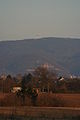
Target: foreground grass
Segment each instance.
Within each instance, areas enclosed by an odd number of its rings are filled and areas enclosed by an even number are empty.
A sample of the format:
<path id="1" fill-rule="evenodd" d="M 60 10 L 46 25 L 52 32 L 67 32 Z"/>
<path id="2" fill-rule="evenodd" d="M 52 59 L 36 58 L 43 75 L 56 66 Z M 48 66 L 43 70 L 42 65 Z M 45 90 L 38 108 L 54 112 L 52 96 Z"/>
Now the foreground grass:
<path id="1" fill-rule="evenodd" d="M 40 106 L 44 107 L 42 106 L 51 107 L 76 107 L 80 108 L 80 94 L 73 94 L 69 93 L 71 94 L 65 93 L 66 94 L 62 93 L 64 94 L 58 93 L 39 93 L 38 97 L 36 101 L 36 105 L 42 107 Z M 21 98 L 19 96 L 19 99 L 16 95 L 16 94 L 9 93 L 5 94 L 0 93 L 0 97 L 1 95 L 0 100 L 0 106 L 5 106 L 3 107 L 12 106 L 16 105 L 14 106 L 19 106 L 23 105 L 23 102 Z M 32 106 L 33 104 L 30 98 L 26 96 L 25 99 L 25 103 L 24 101 L 25 106 Z"/>
<path id="2" fill-rule="evenodd" d="M 0 100 L 1 100 L 0 102 L 0 106 L 3 106 L 1 107 L 0 108 L 0 120 L 80 120 L 80 94 L 39 94 L 37 102 L 37 107 L 31 107 L 31 104 L 29 99 L 27 97 L 25 106 L 21 106 L 20 100 L 19 98 L 13 99 L 15 98 L 15 94 L 1 94 Z"/>
<path id="3" fill-rule="evenodd" d="M 10 115 L 12 116 L 0 116 L 0 120 L 80 120 L 80 116 L 74 117 L 69 116 L 69 117 L 58 118 L 54 118 L 53 116 L 53 118 L 45 117 L 25 117 Z"/>
<path id="4" fill-rule="evenodd" d="M 29 107 L 23 106 L 25 107 L 14 107 L 16 108 L 12 107 L 0 107 L 0 120 L 80 120 L 80 108 L 73 108 L 69 107 L 71 108 L 67 107 L 69 108 L 65 107 Z"/>

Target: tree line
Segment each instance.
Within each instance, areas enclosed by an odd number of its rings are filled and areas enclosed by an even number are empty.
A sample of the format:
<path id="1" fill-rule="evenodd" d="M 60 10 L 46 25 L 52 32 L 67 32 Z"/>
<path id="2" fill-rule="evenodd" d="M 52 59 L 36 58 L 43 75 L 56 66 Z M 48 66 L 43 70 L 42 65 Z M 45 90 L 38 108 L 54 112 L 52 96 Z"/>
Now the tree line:
<path id="1" fill-rule="evenodd" d="M 7 75 L 5 79 L 1 78 L 0 79 L 0 92 L 7 93 L 11 93 L 14 86 L 15 87 L 19 87 L 22 88 L 13 94 L 16 94 L 17 98 L 22 100 L 22 103 L 24 106 L 25 102 L 26 96 L 31 99 L 32 104 L 35 105 L 36 105 L 36 101 L 39 93 L 80 93 L 80 79 L 78 78 L 70 79 L 72 78 L 63 78 L 62 80 L 62 77 L 57 75 L 56 72 L 55 72 L 44 67 L 40 67 L 36 68 L 34 72 L 26 74 L 23 75 L 23 76 L 19 74 L 18 76 L 14 77 L 10 76 L 12 75 Z"/>
<path id="2" fill-rule="evenodd" d="M 61 79 L 61 77 L 60 77 L 55 73 L 57 72 L 53 72 L 53 71 L 43 67 L 39 67 L 37 68 L 36 68 L 34 72 L 22 75 L 18 75 L 17 77 L 12 77 L 11 75 L 7 75 L 5 80 L 2 79 L 4 78 L 0 78 L 0 91 L 6 93 L 11 92 L 11 89 L 16 86 L 17 87 L 21 87 L 23 91 L 23 92 L 29 88 L 37 90 L 40 92 L 49 92 L 47 93 L 51 92 L 55 93 L 55 92 L 59 93 L 58 92 L 64 93 L 69 92 L 80 92 L 80 80 L 79 78 L 75 78 L 71 79 L 72 78 L 67 78 Z"/>

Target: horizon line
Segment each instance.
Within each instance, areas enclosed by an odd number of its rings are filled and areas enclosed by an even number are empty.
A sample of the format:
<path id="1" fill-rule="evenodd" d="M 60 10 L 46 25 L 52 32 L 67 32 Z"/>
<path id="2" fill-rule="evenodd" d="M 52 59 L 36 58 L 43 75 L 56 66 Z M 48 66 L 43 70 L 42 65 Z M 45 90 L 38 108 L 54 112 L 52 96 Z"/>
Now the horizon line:
<path id="1" fill-rule="evenodd" d="M 30 40 L 34 39 L 32 40 L 36 39 L 35 40 L 39 39 L 52 38 L 58 38 L 62 39 L 60 38 L 65 39 L 80 39 L 80 37 L 67 36 L 36 36 L 34 37 L 28 37 L 20 39 L 9 39 L 3 40 L 5 39 L 1 40 L 0 41 L 1 42 L 14 41 L 29 40 Z"/>

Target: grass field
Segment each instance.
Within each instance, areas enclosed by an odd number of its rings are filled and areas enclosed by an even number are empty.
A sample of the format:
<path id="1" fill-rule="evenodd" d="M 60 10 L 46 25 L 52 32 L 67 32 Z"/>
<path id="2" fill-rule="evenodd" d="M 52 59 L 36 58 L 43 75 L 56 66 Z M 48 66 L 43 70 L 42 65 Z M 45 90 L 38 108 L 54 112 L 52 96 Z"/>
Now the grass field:
<path id="1" fill-rule="evenodd" d="M 80 108 L 73 108 L 69 107 L 71 108 L 67 107 L 28 107 L 24 106 L 26 107 L 0 107 L 0 115 L 7 116 L 7 117 L 10 116 L 22 116 L 23 118 L 23 115 L 26 119 L 27 117 L 30 118 L 28 117 L 35 118 L 43 118 L 48 119 L 46 118 L 50 119 L 54 118 L 55 119 L 70 118 L 72 119 L 73 118 L 80 118 Z"/>
<path id="2" fill-rule="evenodd" d="M 59 93 L 61 94 L 57 93 L 58 94 L 52 93 L 39 93 L 36 103 L 37 106 L 43 107 L 47 106 L 45 107 L 80 107 L 80 94 L 66 94 L 68 93 L 64 94 Z M 7 94 L 3 93 L 5 94 L 0 93 L 0 106 L 5 106 L 3 107 L 8 106 L 12 106 L 16 105 L 17 106 L 21 106 L 22 105 L 21 102 L 22 102 L 21 98 L 19 98 L 14 94 L 11 93 Z M 32 106 L 31 99 L 27 97 L 25 99 L 25 106 Z"/>
<path id="3" fill-rule="evenodd" d="M 27 119 L 32 120 L 55 120 L 59 119 L 68 120 L 80 120 L 80 94 L 55 94 L 49 93 L 51 94 L 44 93 L 40 93 L 37 100 L 37 107 L 35 107 L 31 106 L 31 105 L 30 101 L 27 100 L 30 100 L 26 98 L 26 101 L 27 105 L 23 106 L 22 107 L 19 103 L 18 106 L 16 103 L 20 102 L 19 99 L 20 98 L 14 99 L 15 95 L 16 94 L 4 94 L 4 96 L 1 92 L 0 97 L 0 101 L 3 101 L 3 105 L 1 104 L 2 106 L 0 108 L 0 119 L 3 120 L 6 118 L 3 119 L 3 116 L 9 118 L 9 117 L 14 117 L 15 115 L 15 120 L 29 120 Z M 8 120 L 10 120 L 8 119 L 6 119 Z M 11 118 L 10 119 L 11 120 Z"/>
<path id="4" fill-rule="evenodd" d="M 52 94 L 44 94 L 46 93 L 42 94 L 44 93 L 40 94 L 39 95 L 38 99 L 38 103 L 41 107 L 41 105 L 44 106 L 44 105 L 47 106 L 53 107 L 51 106 L 56 107 L 80 107 L 80 94 L 66 94 L 68 93 L 64 94 L 59 93 L 61 94 L 58 93 L 58 94 L 53 93 L 55 94 L 51 93 Z"/>

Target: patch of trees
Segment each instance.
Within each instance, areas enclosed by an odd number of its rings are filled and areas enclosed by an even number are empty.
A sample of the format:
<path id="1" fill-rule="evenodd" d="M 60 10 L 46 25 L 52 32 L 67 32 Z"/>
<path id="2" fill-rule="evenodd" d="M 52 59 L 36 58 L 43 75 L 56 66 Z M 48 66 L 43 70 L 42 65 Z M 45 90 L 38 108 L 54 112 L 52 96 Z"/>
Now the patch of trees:
<path id="1" fill-rule="evenodd" d="M 68 91 L 75 93 L 80 93 L 80 79 L 76 78 L 72 79 L 68 79 L 68 81 L 66 81 L 66 86 Z"/>
<path id="2" fill-rule="evenodd" d="M 39 96 L 44 93 L 44 96 L 48 93 L 48 97 L 50 95 L 51 98 L 53 92 L 54 93 L 80 93 L 80 79 L 76 78 L 74 79 L 58 77 L 56 73 L 55 72 L 48 69 L 44 67 L 38 67 L 38 69 L 37 67 L 33 73 L 24 74 L 23 76 L 21 75 L 16 76 L 18 77 L 12 77 L 11 75 L 7 75 L 5 79 L 1 78 L 0 79 L 0 92 L 9 93 L 13 94 L 12 96 L 13 100 L 14 98 L 16 99 L 13 101 L 13 105 L 15 100 L 15 103 L 16 104 L 19 104 L 19 102 L 23 105 L 26 105 L 26 103 L 29 104 L 25 101 L 29 100 L 31 101 L 31 105 L 36 106 L 37 104 L 37 100 L 40 104 L 44 105 L 45 102 L 47 106 L 48 103 L 50 104 L 51 104 L 52 106 L 54 100 L 54 104 L 59 105 L 61 105 L 61 101 L 59 104 L 59 102 L 61 98 L 57 99 L 56 96 L 54 98 L 51 103 L 50 98 L 45 100 L 45 96 L 44 98 L 42 98 Z M 11 93 L 11 89 L 14 87 L 20 87 L 21 89 L 14 93 Z M 49 101 L 48 102 L 47 104 L 47 100 Z M 7 100 L 9 98 L 8 96 Z M 11 102 L 10 100 L 9 103 Z M 53 105 L 53 107 L 54 106 L 56 105 Z M 40 100 L 42 99 L 42 101 Z M 16 102 L 17 101 L 18 101 L 17 103 Z M 3 101 L 2 102 L 3 104 Z M 63 106 L 63 103 L 62 104 Z"/>
<path id="3" fill-rule="evenodd" d="M 27 90 L 30 89 L 31 89 L 32 92 L 33 90 L 33 89 L 38 92 L 46 92 L 51 93 L 49 92 L 56 93 L 71 93 L 69 92 L 73 93 L 71 92 L 79 93 L 80 91 L 80 79 L 77 78 L 73 79 L 67 78 L 61 79 L 61 77 L 58 77 L 56 73 L 55 72 L 48 69 L 44 67 L 38 67 L 38 69 L 37 67 L 33 73 L 24 74 L 23 76 L 21 75 L 19 76 L 18 74 L 18 77 L 12 77 L 11 75 L 7 75 L 4 81 L 1 77 L 0 80 L 0 91 L 6 93 L 12 92 L 11 91 L 11 89 L 16 86 L 17 87 L 21 87 L 21 91 L 19 91 L 23 97 L 24 100 L 25 98 L 25 94 L 29 95 Z M 32 94 L 31 92 L 30 96 L 31 98 L 31 94 Z"/>

